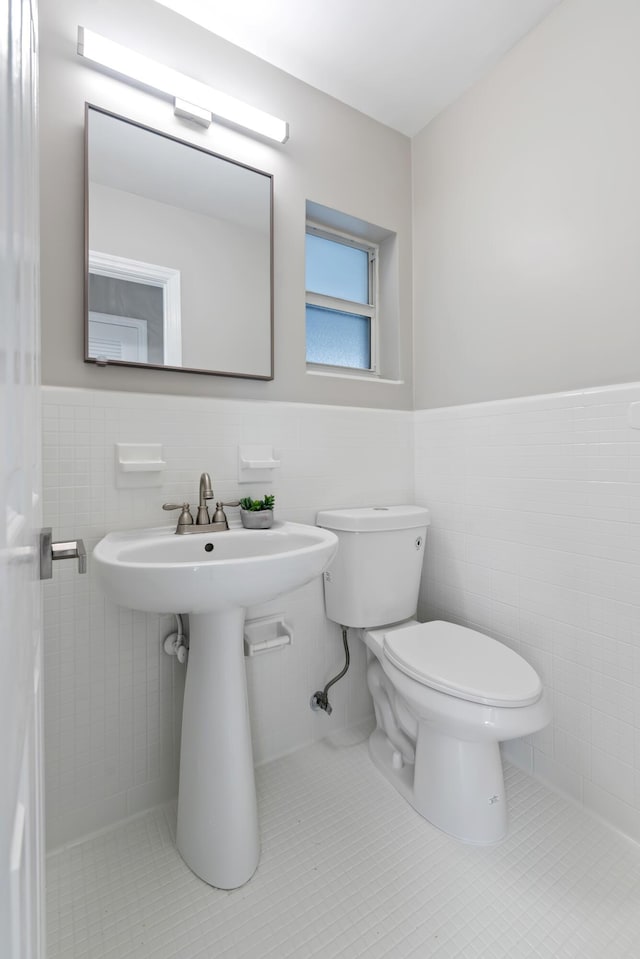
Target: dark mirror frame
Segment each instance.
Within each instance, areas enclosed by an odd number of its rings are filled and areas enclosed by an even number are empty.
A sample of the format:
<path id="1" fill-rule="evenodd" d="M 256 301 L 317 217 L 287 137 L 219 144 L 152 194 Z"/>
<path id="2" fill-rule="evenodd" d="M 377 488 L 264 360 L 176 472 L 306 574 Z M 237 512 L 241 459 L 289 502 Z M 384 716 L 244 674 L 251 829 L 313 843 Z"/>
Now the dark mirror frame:
<path id="1" fill-rule="evenodd" d="M 274 198 L 273 175 L 264 171 L 206 149 L 198 145 L 174 136 L 93 104 L 85 102 L 84 148 L 84 206 L 85 254 L 84 275 L 84 362 L 103 366 L 119 366 L 155 370 L 160 370 L 262 380 L 269 381 L 274 379 Z M 270 256 L 270 301 L 269 305 L 270 327 L 270 373 L 266 374 L 245 373 L 138 362 L 123 360 L 102 360 L 89 356 L 89 181 L 89 110 L 98 112 L 197 151 L 265 177 L 269 180 L 270 199 L 269 204 L 270 225 L 269 230 Z"/>

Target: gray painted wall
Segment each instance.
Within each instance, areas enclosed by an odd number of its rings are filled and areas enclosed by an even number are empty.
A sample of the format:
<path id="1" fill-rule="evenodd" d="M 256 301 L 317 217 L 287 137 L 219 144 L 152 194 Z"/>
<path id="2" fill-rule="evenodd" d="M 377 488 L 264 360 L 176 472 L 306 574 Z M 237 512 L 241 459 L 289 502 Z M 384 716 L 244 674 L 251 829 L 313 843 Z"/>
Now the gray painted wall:
<path id="1" fill-rule="evenodd" d="M 414 237 L 415 406 L 419 409 L 631 381 L 640 378 L 640 174 L 640 113 L 638 109 L 640 10 L 637 0 L 567 0 L 513 50 L 491 73 L 413 139 Z"/>
<path id="2" fill-rule="evenodd" d="M 41 5 L 42 243 L 43 382 L 111 389 L 417 409 L 637 380 L 640 374 L 640 269 L 636 209 L 640 208 L 640 116 L 635 98 L 640 78 L 636 39 L 640 32 L 640 8 L 635 0 L 567 0 L 480 82 L 411 141 L 212 35 L 148 0 L 107 0 L 91 6 L 79 0 L 43 0 Z M 275 174 L 275 379 L 273 383 L 164 372 L 97 368 L 82 363 L 83 196 L 83 106 L 85 99 Z M 307 375 L 304 360 L 304 217 L 307 198 L 397 232 L 401 385 Z M 75 32 L 79 22 L 291 121 L 291 141 L 273 146 L 215 125 L 206 133 L 172 117 L 168 104 L 87 67 L 75 55 Z M 411 236 L 413 207 L 413 346 L 415 394 L 412 398 Z"/>
<path id="3" fill-rule="evenodd" d="M 45 384 L 134 391 L 282 400 L 405 409 L 412 407 L 411 356 L 411 147 L 410 140 L 201 29 L 151 0 L 104 0 L 96 5 L 77 0 L 41 0 L 41 151 L 43 380 Z M 84 202 L 83 135 L 85 100 L 274 174 L 275 227 L 275 381 L 265 382 L 191 374 L 116 368 L 99 369 L 83 362 L 83 216 Z M 306 374 L 305 360 L 304 301 L 304 223 L 307 198 L 398 233 L 399 268 L 400 360 L 403 382 L 396 384 Z M 169 104 L 88 67 L 75 53 L 78 23 L 290 121 L 291 140 L 283 145 L 267 144 L 216 124 L 206 131 L 174 118 Z"/>

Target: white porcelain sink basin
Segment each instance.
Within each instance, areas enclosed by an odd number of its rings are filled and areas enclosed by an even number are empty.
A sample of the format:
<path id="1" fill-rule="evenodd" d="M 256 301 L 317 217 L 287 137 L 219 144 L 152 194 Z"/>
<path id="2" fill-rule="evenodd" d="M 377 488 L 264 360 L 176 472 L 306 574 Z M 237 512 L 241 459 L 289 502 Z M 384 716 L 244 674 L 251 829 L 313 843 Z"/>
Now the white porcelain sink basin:
<path id="1" fill-rule="evenodd" d="M 330 531 L 306 525 L 283 522 L 262 530 L 236 529 L 211 534 L 199 533 L 176 536 L 174 526 L 111 533 L 104 537 L 94 550 L 93 559 L 102 587 L 113 602 L 124 607 L 155 612 L 205 613 L 219 610 L 256 605 L 303 585 L 322 572 L 337 550 L 337 538 Z"/>
<path id="2" fill-rule="evenodd" d="M 245 610 L 308 583 L 325 570 L 337 550 L 338 538 L 329 530 L 284 521 L 267 530 L 234 529 L 222 532 L 176 535 L 173 526 L 107 534 L 93 551 L 93 565 L 106 595 L 118 605 L 151 612 L 189 613 L 189 648 L 183 712 L 176 845 L 185 862 L 202 880 L 224 889 L 236 888 L 250 879 L 258 864 L 260 849 L 250 725 L 242 642 Z"/>

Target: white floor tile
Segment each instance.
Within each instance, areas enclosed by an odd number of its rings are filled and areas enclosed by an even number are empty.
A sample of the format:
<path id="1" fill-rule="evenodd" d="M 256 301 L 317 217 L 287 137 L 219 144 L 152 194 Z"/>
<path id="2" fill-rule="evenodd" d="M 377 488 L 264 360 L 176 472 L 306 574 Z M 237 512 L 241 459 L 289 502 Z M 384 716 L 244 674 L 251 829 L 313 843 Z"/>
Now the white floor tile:
<path id="1" fill-rule="evenodd" d="M 175 808 L 156 809 L 103 834 L 48 857 L 48 959 L 263 959 L 430 959 L 636 959 L 640 954 L 640 848 L 518 770 L 506 767 L 511 824 L 509 839 L 494 848 L 465 846 L 437 831 L 414 812 L 372 766 L 364 743 L 350 744 L 323 742 L 257 769 L 263 857 L 254 878 L 232 893 L 213 889 L 195 877 L 183 863 L 174 846 Z"/>

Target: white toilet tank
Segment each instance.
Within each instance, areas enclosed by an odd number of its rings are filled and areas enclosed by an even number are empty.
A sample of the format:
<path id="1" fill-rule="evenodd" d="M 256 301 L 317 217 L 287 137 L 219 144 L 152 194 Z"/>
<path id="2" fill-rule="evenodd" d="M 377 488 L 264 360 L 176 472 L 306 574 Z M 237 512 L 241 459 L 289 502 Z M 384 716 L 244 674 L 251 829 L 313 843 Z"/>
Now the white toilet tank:
<path id="1" fill-rule="evenodd" d="M 414 615 L 416 611 L 427 528 L 430 522 L 428 510 L 417 506 L 391 506 L 327 510 L 317 513 L 317 525 L 334 531 L 339 541 L 336 557 L 324 575 L 325 606 L 328 617 L 340 625 L 352 627 L 374 627 L 402 621 Z"/>

